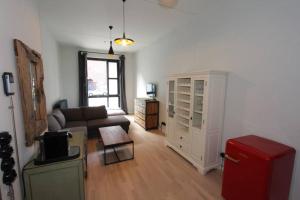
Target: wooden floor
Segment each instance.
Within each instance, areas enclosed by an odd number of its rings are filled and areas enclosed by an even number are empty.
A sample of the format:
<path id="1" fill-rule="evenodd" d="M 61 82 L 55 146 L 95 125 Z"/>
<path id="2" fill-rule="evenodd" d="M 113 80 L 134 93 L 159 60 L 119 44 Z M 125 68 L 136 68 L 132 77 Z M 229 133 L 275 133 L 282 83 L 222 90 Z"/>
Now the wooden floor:
<path id="1" fill-rule="evenodd" d="M 116 164 L 103 166 L 103 157 L 101 144 L 95 139 L 88 141 L 88 177 L 86 180 L 86 199 L 89 200 L 220 200 L 221 174 L 219 170 L 215 170 L 203 177 L 192 165 L 177 154 L 172 150 L 164 145 L 164 136 L 158 130 L 149 132 L 146 131 L 133 122 L 130 126 L 129 136 L 135 141 L 135 159 Z M 132 121 L 132 116 L 127 117 Z"/>

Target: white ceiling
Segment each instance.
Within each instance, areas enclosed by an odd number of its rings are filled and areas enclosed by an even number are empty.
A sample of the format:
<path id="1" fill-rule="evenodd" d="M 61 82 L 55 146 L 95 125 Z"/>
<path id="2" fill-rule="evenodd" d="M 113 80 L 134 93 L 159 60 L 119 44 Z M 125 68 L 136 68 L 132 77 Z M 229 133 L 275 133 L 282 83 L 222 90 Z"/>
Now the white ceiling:
<path id="1" fill-rule="evenodd" d="M 113 24 L 113 38 L 121 37 L 122 33 L 122 0 L 39 0 L 40 13 L 42 21 L 58 42 L 90 49 L 108 49 L 109 43 L 109 31 L 108 26 Z M 136 45 L 127 48 L 114 46 L 115 51 L 136 51 L 150 44 L 171 31 L 178 26 L 188 22 L 192 19 L 196 17 L 203 5 L 203 0 L 177 0 L 178 2 L 175 9 L 165 8 L 159 5 L 158 0 L 127 0 L 125 4 L 126 22 L 126 35 L 136 41 Z"/>

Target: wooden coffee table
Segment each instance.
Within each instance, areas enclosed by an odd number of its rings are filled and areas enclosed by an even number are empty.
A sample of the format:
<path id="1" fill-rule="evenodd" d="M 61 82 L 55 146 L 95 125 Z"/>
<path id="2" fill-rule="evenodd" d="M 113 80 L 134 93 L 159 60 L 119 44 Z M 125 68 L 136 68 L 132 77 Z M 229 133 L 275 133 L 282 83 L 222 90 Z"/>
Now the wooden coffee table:
<path id="1" fill-rule="evenodd" d="M 99 130 L 102 140 L 104 147 L 104 163 L 105 165 L 122 162 L 123 161 L 130 160 L 134 159 L 134 142 L 123 129 L 121 126 L 109 126 L 111 127 L 107 127 L 99 128 Z M 132 144 L 132 157 L 130 158 L 121 160 L 118 155 L 115 148 L 123 145 L 127 145 L 128 144 Z M 107 163 L 106 153 L 107 149 L 113 149 L 116 156 L 117 157 L 117 161 L 115 161 Z"/>

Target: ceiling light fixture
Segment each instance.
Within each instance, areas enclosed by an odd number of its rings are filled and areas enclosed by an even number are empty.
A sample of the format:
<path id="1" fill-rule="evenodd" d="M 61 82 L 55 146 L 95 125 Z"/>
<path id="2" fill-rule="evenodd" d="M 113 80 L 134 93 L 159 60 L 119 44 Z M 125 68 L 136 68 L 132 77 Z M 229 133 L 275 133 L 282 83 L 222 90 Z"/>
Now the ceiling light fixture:
<path id="1" fill-rule="evenodd" d="M 126 38 L 125 31 L 125 1 L 127 0 L 122 0 L 123 2 L 123 37 L 119 38 L 117 38 L 114 40 L 115 44 L 125 46 L 129 46 L 134 44 L 135 42 L 135 41 L 129 38 Z"/>
<path id="2" fill-rule="evenodd" d="M 108 54 L 113 55 L 114 55 L 114 53 L 112 45 L 112 32 L 113 26 L 110 25 L 109 27 L 110 31 L 110 47 L 108 53 Z"/>
<path id="3" fill-rule="evenodd" d="M 178 2 L 177 0 L 159 0 L 159 5 L 160 5 L 166 8 L 175 8 Z"/>

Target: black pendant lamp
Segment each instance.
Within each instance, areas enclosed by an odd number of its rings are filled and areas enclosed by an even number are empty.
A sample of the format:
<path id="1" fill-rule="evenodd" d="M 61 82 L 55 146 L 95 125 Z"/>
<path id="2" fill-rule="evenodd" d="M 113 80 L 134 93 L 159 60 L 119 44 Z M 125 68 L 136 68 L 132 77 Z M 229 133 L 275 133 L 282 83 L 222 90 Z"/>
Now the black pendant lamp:
<path id="1" fill-rule="evenodd" d="M 130 46 L 134 44 L 135 42 L 135 41 L 129 38 L 126 38 L 125 29 L 125 1 L 127 0 L 122 0 L 123 2 L 123 37 L 119 38 L 117 38 L 114 40 L 115 44 L 125 46 Z"/>
<path id="2" fill-rule="evenodd" d="M 110 25 L 109 27 L 110 31 L 110 47 L 108 53 L 108 54 L 113 55 L 114 55 L 114 53 L 112 45 L 112 32 L 113 26 Z"/>

